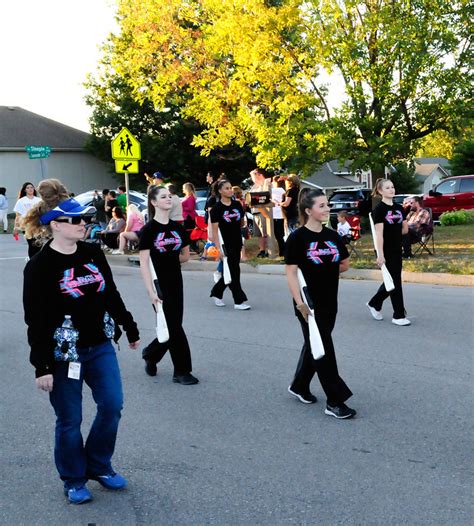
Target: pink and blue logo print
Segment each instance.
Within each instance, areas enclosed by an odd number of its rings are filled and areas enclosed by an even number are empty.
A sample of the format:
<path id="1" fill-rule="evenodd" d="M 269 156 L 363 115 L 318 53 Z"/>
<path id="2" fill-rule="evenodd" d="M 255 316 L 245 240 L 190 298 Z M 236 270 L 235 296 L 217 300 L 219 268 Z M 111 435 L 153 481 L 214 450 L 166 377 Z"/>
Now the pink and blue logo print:
<path id="1" fill-rule="evenodd" d="M 179 234 L 175 231 L 171 231 L 170 233 L 172 237 L 165 238 L 166 233 L 164 232 L 159 233 L 154 242 L 154 247 L 161 253 L 169 251 L 179 251 L 183 243 L 181 238 Z"/>
<path id="2" fill-rule="evenodd" d="M 389 210 L 391 211 L 388 211 L 385 217 L 386 221 L 390 224 L 401 223 L 403 222 L 403 216 L 400 210 L 395 211 Z"/>
<path id="3" fill-rule="evenodd" d="M 326 241 L 322 243 L 316 242 L 311 242 L 307 251 L 307 258 L 311 260 L 314 264 L 323 264 L 322 256 L 328 256 L 331 258 L 331 262 L 338 262 L 340 259 L 340 254 L 336 244 L 330 241 Z"/>
<path id="4" fill-rule="evenodd" d="M 239 210 L 234 208 L 232 211 L 227 211 L 229 210 L 224 211 L 223 215 L 223 219 L 227 222 L 230 223 L 234 218 L 236 221 L 240 221 L 241 217 Z"/>
<path id="5" fill-rule="evenodd" d="M 73 268 L 65 270 L 62 278 L 59 283 L 60 289 L 63 294 L 67 294 L 74 298 L 78 298 L 84 295 L 84 292 L 80 288 L 94 284 L 98 284 L 97 292 L 101 292 L 105 290 L 105 281 L 103 276 L 99 270 L 98 267 L 91 263 L 84 265 L 82 266 L 90 273 L 83 276 L 75 277 L 75 269 Z"/>

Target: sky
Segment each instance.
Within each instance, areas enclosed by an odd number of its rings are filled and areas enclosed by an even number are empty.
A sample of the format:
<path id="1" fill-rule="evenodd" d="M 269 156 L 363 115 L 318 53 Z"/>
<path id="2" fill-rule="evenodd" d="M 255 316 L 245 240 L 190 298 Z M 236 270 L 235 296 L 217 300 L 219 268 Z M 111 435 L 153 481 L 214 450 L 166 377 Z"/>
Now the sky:
<path id="1" fill-rule="evenodd" d="M 85 90 L 82 85 L 87 74 L 95 72 L 100 55 L 99 47 L 116 27 L 114 18 L 115 8 L 113 0 L 7 0 L 1 3 L 0 60 L 1 67 L 0 84 L 0 106 L 17 106 L 84 131 L 89 131 L 88 119 L 91 113 L 84 101 Z"/>
<path id="2" fill-rule="evenodd" d="M 17 106 L 89 133 L 89 118 L 92 110 L 84 103 L 85 89 L 83 85 L 88 73 L 95 73 L 100 56 L 99 48 L 111 32 L 117 31 L 114 0 L 4 0 L 1 4 L 0 55 L 1 72 L 0 81 L 0 106 Z M 340 80 L 327 79 L 331 81 L 329 103 L 331 107 L 338 105 L 343 92 Z"/>

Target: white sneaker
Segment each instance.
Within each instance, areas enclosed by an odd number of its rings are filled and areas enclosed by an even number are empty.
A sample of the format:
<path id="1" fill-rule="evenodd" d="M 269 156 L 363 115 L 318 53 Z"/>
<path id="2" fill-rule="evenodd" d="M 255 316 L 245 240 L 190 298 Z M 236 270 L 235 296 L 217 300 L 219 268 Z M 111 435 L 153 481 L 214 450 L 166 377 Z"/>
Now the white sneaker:
<path id="1" fill-rule="evenodd" d="M 370 313 L 375 320 L 379 321 L 383 320 L 383 316 L 381 312 L 382 311 L 378 311 L 374 308 L 369 305 L 369 303 L 366 303 L 366 305 Z"/>
<path id="2" fill-rule="evenodd" d="M 222 299 L 216 298 L 214 298 L 215 305 L 218 307 L 225 307 L 226 304 L 224 303 Z"/>
<path id="3" fill-rule="evenodd" d="M 239 310 L 247 310 L 251 309 L 251 306 L 247 304 L 243 303 L 239 304 L 235 304 L 234 306 L 234 309 Z"/>
<path id="4" fill-rule="evenodd" d="M 395 319 L 396 318 L 392 319 L 392 323 L 399 326 L 407 326 L 411 325 L 411 322 L 407 318 Z"/>
<path id="5" fill-rule="evenodd" d="M 124 255 L 124 251 L 122 251 L 118 249 L 111 251 L 112 256 L 113 255 Z"/>
<path id="6" fill-rule="evenodd" d="M 216 271 L 213 274 L 213 278 L 215 283 L 217 283 L 221 278 L 222 274 L 220 272 Z"/>

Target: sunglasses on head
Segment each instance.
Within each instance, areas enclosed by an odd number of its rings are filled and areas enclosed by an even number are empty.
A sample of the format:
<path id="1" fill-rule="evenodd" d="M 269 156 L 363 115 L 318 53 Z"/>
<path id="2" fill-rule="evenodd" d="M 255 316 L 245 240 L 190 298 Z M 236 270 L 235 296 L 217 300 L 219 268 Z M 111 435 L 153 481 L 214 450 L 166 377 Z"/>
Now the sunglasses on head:
<path id="1" fill-rule="evenodd" d="M 82 220 L 84 220 L 84 216 L 76 216 L 72 217 L 68 217 L 59 219 L 54 219 L 55 222 L 62 223 L 68 223 L 74 225 L 80 225 Z"/>

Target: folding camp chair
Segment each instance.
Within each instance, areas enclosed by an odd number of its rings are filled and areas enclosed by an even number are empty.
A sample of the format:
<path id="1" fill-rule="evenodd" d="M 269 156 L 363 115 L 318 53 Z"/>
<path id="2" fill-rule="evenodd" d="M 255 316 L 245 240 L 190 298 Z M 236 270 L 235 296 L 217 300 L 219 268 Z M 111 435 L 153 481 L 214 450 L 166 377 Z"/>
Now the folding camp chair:
<path id="1" fill-rule="evenodd" d="M 429 223 L 426 228 L 424 233 L 421 238 L 416 244 L 416 248 L 413 252 L 414 256 L 423 254 L 423 252 L 427 252 L 430 256 L 435 254 L 434 233 L 434 226 L 432 208 L 424 208 L 430 213 L 430 219 Z M 429 245 L 431 245 L 431 250 L 429 246 Z"/>
<path id="2" fill-rule="evenodd" d="M 355 254 L 358 258 L 360 256 L 357 250 L 357 244 L 361 237 L 361 233 L 360 218 L 359 216 L 347 216 L 347 220 L 350 226 L 350 237 L 347 238 L 347 247 L 349 251 L 349 255 Z"/>

